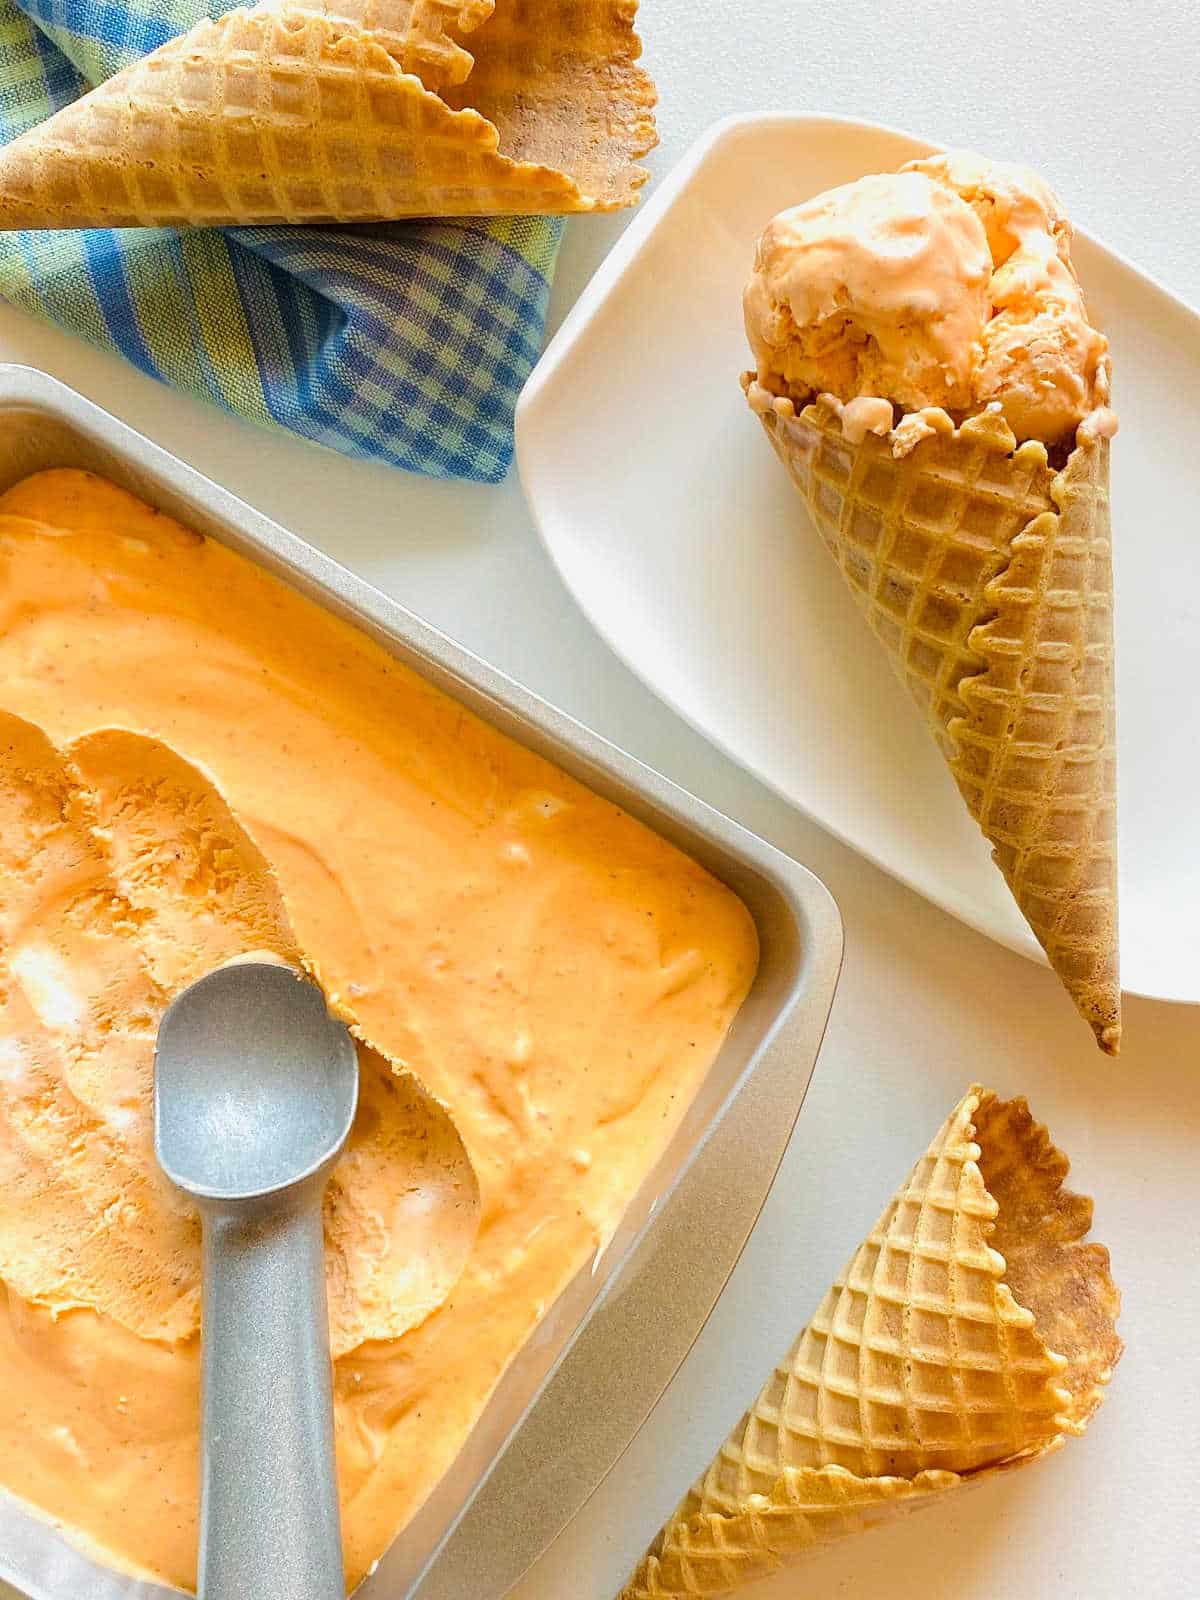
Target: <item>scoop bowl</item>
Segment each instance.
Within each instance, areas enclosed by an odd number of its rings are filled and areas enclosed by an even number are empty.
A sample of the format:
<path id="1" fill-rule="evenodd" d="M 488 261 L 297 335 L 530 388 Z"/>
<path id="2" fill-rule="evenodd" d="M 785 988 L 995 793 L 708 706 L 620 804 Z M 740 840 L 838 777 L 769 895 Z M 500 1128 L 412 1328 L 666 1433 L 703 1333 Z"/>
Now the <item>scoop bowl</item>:
<path id="1" fill-rule="evenodd" d="M 155 1067 L 155 1151 L 167 1178 L 199 1204 L 203 1235 L 201 1504 L 198 1585 L 199 1600 L 336 1600 L 345 1593 L 335 1466 L 322 1207 L 325 1182 L 354 1122 L 358 1090 L 357 1051 L 345 1026 L 329 1015 L 322 992 L 285 964 L 251 958 L 218 968 L 183 991 L 168 1008 L 159 1027 Z"/>

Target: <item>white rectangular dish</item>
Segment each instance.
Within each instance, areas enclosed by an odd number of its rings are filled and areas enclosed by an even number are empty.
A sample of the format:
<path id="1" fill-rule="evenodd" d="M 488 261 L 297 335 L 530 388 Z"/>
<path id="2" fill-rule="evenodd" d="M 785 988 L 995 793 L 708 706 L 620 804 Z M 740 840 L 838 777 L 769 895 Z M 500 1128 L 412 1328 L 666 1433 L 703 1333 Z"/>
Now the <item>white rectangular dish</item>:
<path id="1" fill-rule="evenodd" d="M 502 1379 L 454 1465 L 357 1593 L 372 1600 L 402 1600 L 412 1595 L 525 1419 L 537 1447 L 522 1461 L 520 1438 L 497 1478 L 503 1500 L 468 1523 L 421 1595 L 467 1592 L 449 1573 L 468 1571 L 471 1600 L 497 1600 L 602 1479 L 673 1376 L 728 1276 L 769 1187 L 806 1089 L 831 1003 L 841 955 L 840 921 L 829 894 L 810 873 L 500 675 L 391 601 L 46 375 L 21 368 L 0 368 L 0 491 L 29 473 L 51 466 L 80 466 L 105 474 L 184 523 L 238 550 L 374 637 L 390 652 L 493 724 L 631 812 L 705 864 L 744 900 L 757 925 L 762 960 L 754 985 L 717 1059 L 655 1169 L 635 1197 L 613 1239 L 564 1291 Z M 0 1576 L 40 1600 L 163 1600 L 174 1591 L 121 1577 L 96 1563 L 10 1498 L 0 1497 Z M 680 1273 L 681 1245 L 703 1213 L 709 1250 Z M 554 1493 L 539 1495 L 531 1458 L 552 1478 Z M 604 1303 L 620 1295 L 610 1314 L 594 1317 Z M 555 1382 L 535 1411 L 534 1404 L 552 1376 Z"/>
<path id="2" fill-rule="evenodd" d="M 775 212 L 870 172 L 889 171 L 934 147 L 906 133 L 834 117 L 765 114 L 733 118 L 710 129 L 648 201 L 589 284 L 532 374 L 517 411 L 518 460 L 530 507 L 549 554 L 586 615 L 621 659 L 683 717 L 746 768 L 855 849 L 963 921 L 1022 954 L 1045 960 L 902 687 L 862 626 L 851 599 L 746 404 L 737 379 L 749 361 L 740 301 L 760 231 Z M 1200 460 L 1190 442 L 1191 421 L 1200 411 L 1200 316 L 1086 234 L 1077 234 L 1074 255 L 1090 308 L 1111 340 L 1119 431 L 1112 454 L 1117 680 L 1122 983 L 1130 993 L 1200 1004 L 1200 861 L 1187 797 L 1200 782 L 1200 619 L 1195 586 Z M 1070 206 L 1069 171 L 1045 173 Z"/>

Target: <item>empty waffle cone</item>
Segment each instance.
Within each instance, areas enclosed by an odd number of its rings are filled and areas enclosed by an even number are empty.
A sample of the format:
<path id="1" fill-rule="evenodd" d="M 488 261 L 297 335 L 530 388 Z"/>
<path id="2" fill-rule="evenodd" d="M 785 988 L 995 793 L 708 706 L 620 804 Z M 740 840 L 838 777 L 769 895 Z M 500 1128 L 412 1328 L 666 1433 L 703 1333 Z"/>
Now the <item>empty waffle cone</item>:
<path id="1" fill-rule="evenodd" d="M 555 213 L 613 209 L 633 203 L 646 174 L 635 161 L 655 143 L 653 82 L 636 64 L 641 47 L 633 28 L 636 0 L 503 0 L 494 16 L 492 0 L 267 0 L 267 4 L 199 23 L 0 150 L 0 229 L 343 222 L 413 217 Z"/>
<path id="2" fill-rule="evenodd" d="M 1103 1247 L 1082 1242 L 1091 1225 L 1092 1203 L 1061 1188 L 1069 1165 L 1021 1100 L 1006 1102 L 975 1085 L 957 1106 L 760 1395 L 660 1534 L 620 1598 L 716 1596 L 776 1570 L 796 1556 L 968 1481 L 1034 1460 L 1085 1429 L 1123 1348 L 1113 1326 L 1120 1304 Z"/>
<path id="3" fill-rule="evenodd" d="M 1040 441 L 1019 445 L 998 410 L 988 410 L 954 427 L 944 413 L 930 414 L 944 425 L 897 457 L 891 436 L 846 440 L 836 406 L 823 397 L 799 410 L 746 375 L 746 394 L 890 661 L 919 703 L 967 805 L 993 847 L 993 858 L 1055 970 L 1105 1052 L 1116 1054 L 1121 1036 L 1115 816 L 1116 803 L 1111 549 L 1108 504 L 1108 439 L 1086 420 L 1063 468 L 1055 472 Z"/>

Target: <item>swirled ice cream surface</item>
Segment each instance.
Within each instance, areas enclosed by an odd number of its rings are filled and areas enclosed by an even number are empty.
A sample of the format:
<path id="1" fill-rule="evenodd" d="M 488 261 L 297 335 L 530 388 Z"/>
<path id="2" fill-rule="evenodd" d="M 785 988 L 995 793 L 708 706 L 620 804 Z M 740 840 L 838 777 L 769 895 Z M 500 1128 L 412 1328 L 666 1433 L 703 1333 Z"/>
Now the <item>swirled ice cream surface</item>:
<path id="1" fill-rule="evenodd" d="M 755 928 L 739 899 L 673 846 L 435 689 L 368 638 L 212 539 L 191 532 L 100 477 L 57 469 L 25 479 L 0 501 L 0 1483 L 122 1566 L 186 1588 L 194 1585 L 198 1465 L 199 1223 L 153 1162 L 150 1097 L 156 1022 L 177 989 L 239 952 L 270 951 L 309 968 L 360 1039 L 361 1109 L 326 1196 L 326 1254 L 347 1580 L 353 1586 L 445 1473 L 501 1375 L 560 1291 L 611 1233 L 708 1069 L 756 971 Z"/>

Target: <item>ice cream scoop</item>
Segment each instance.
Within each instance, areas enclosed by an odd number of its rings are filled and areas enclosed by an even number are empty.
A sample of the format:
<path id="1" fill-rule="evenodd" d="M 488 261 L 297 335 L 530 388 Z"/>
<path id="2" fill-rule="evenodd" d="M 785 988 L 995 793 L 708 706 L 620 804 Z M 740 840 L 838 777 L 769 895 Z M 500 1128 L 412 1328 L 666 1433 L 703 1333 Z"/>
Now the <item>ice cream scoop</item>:
<path id="1" fill-rule="evenodd" d="M 997 401 L 1018 439 L 1036 438 L 1052 444 L 1071 434 L 1096 403 L 1097 368 L 1108 347 L 1104 336 L 1092 326 L 1070 256 L 1072 228 L 1055 194 L 1038 175 L 1016 164 L 989 161 L 969 151 L 954 151 L 910 164 L 905 172 L 923 173 L 971 206 L 985 230 L 993 267 L 989 288 L 991 314 L 982 331 L 982 355 L 976 387 L 980 402 Z"/>
<path id="2" fill-rule="evenodd" d="M 215 970 L 177 995 L 160 1023 L 155 1064 L 155 1149 L 166 1176 L 200 1206 L 203 1232 L 203 1432 L 198 1593 L 201 1600 L 341 1600 L 345 1589 L 334 1459 L 333 1413 L 323 1249 L 322 1196 L 332 1165 L 349 1135 L 357 1107 L 358 1069 L 355 1045 L 345 1026 L 329 1015 L 321 992 L 284 964 L 266 959 L 240 961 Z"/>
<path id="3" fill-rule="evenodd" d="M 763 384 L 835 394 L 841 401 L 876 395 L 913 410 L 929 404 L 953 408 L 969 405 L 982 352 L 982 332 L 988 317 L 991 261 L 984 229 L 972 209 L 950 190 L 922 173 L 875 175 L 829 191 L 774 217 L 760 237 L 754 271 L 745 292 L 745 325 Z"/>
<path id="4" fill-rule="evenodd" d="M 898 173 L 872 175 L 829 191 L 777 215 L 764 229 L 744 298 L 745 321 L 762 388 L 804 402 L 824 392 L 843 404 L 870 397 L 911 414 L 933 406 L 959 417 L 998 404 L 1018 440 L 1038 439 L 1050 446 L 1064 442 L 1098 403 L 1098 374 L 1108 343 L 1091 324 L 1070 257 L 1071 228 L 1059 202 L 1043 180 L 1020 166 L 955 151 L 910 163 Z"/>

